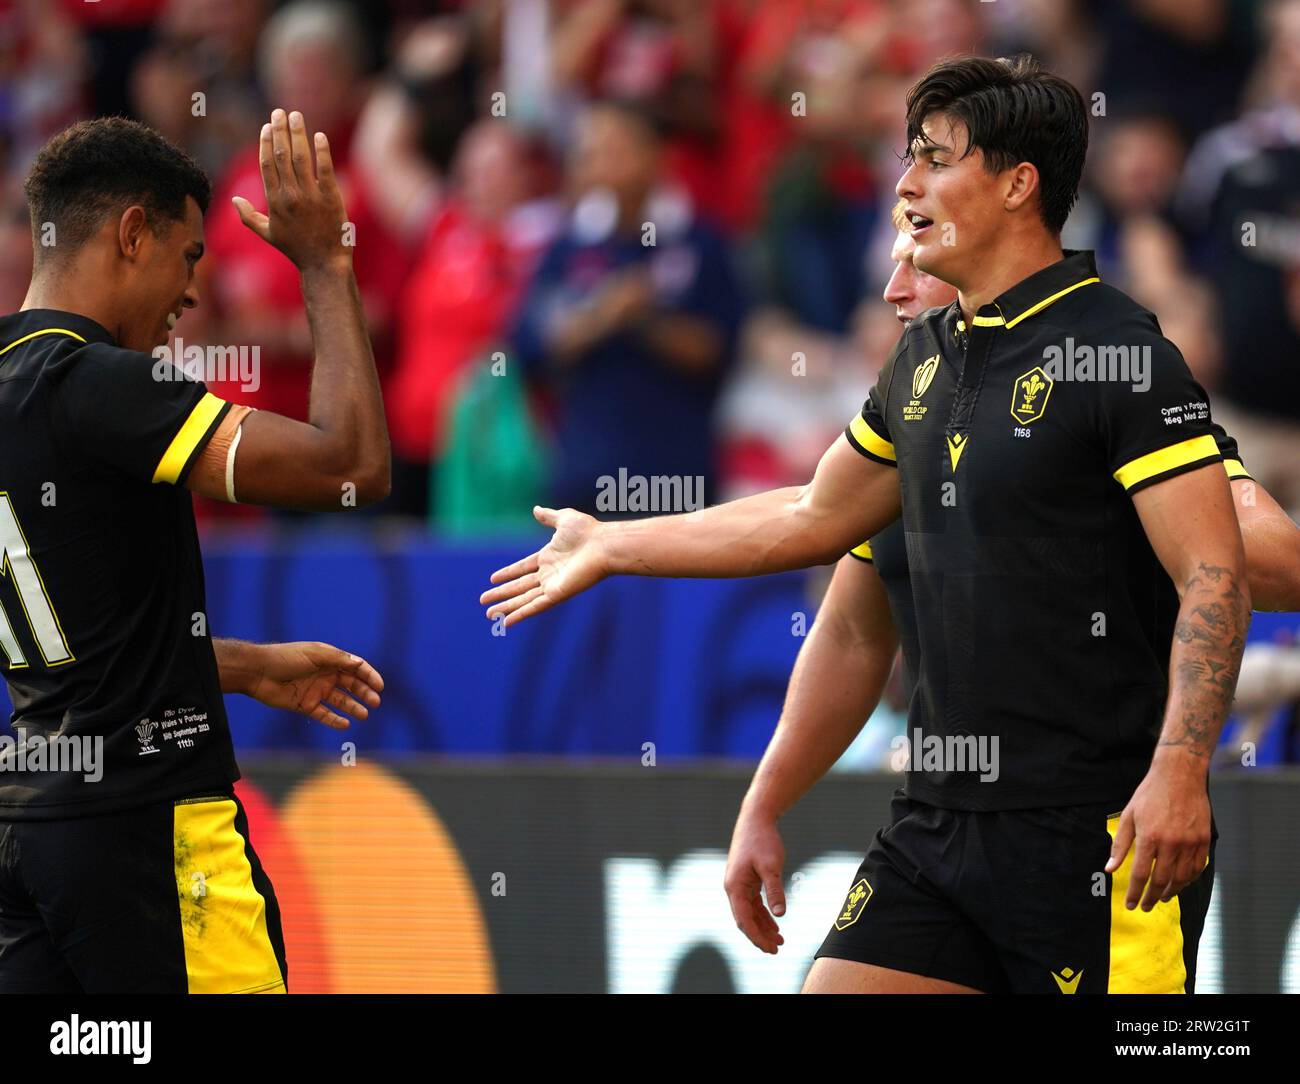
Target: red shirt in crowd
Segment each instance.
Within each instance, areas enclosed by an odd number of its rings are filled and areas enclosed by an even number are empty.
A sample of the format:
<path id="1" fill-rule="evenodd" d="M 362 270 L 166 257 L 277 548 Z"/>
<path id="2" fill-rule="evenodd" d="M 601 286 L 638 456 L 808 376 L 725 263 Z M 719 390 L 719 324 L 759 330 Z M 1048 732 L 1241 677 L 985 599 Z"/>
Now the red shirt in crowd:
<path id="1" fill-rule="evenodd" d="M 243 225 L 231 202 L 231 195 L 245 196 L 260 212 L 266 210 L 256 144 L 235 156 L 217 187 L 205 227 L 209 258 L 212 263 L 211 289 L 216 310 L 228 319 L 232 311 L 254 307 L 265 317 L 283 324 L 304 318 L 299 273 L 290 260 Z M 355 228 L 354 268 L 367 316 L 377 366 L 382 376 L 391 364 L 391 329 L 394 301 L 401 288 L 409 262 L 408 252 L 374 215 L 360 176 L 349 168 L 350 131 L 342 138 L 331 137 L 331 150 L 349 221 Z M 311 353 L 287 354 L 261 348 L 261 387 L 250 393 L 236 383 L 215 383 L 212 392 L 224 398 L 305 421 L 308 411 L 311 365 Z M 227 346 L 258 345 L 253 338 L 221 344 Z M 241 330 L 236 326 L 224 334 L 238 338 Z"/>
<path id="2" fill-rule="evenodd" d="M 386 397 L 391 439 L 396 454 L 414 462 L 429 462 L 440 444 L 443 424 L 461 374 L 475 361 L 504 346 L 503 333 L 542 248 L 553 235 L 553 214 L 535 204 L 521 207 L 501 222 L 476 221 L 453 197 L 434 219 L 400 299 L 396 364 L 388 384 Z"/>

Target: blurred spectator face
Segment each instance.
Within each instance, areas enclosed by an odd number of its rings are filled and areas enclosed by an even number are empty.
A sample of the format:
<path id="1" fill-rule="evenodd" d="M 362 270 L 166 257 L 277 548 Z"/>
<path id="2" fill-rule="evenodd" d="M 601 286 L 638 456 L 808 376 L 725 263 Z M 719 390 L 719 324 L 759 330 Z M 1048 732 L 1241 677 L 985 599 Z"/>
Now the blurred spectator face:
<path id="1" fill-rule="evenodd" d="M 978 4 L 972 0 L 905 0 L 895 6 L 898 37 L 908 44 L 910 57 L 916 71 L 924 70 L 941 57 L 981 52 L 982 34 Z"/>
<path id="2" fill-rule="evenodd" d="M 193 82 L 192 60 L 180 51 L 159 47 L 143 55 L 131 71 L 131 100 L 139 118 L 171 140 L 183 144 L 192 119 L 190 95 Z"/>
<path id="3" fill-rule="evenodd" d="M 1222 365 L 1221 338 L 1217 321 L 1217 300 L 1213 292 L 1202 283 L 1194 280 L 1184 280 L 1164 296 L 1154 296 L 1144 302 L 1157 316 L 1163 334 L 1178 347 L 1195 378 L 1203 385 L 1215 384 Z"/>
<path id="4" fill-rule="evenodd" d="M 894 306 L 897 319 L 900 323 L 906 323 L 929 308 L 949 305 L 957 296 L 957 290 L 947 283 L 917 269 L 913 261 L 915 246 L 911 235 L 904 231 L 899 231 L 890 254 L 896 265 L 884 291 L 884 301 Z"/>
<path id="5" fill-rule="evenodd" d="M 266 0 L 171 0 L 160 23 L 161 31 L 169 36 L 201 41 L 204 47 L 230 57 L 246 57 L 252 54 L 265 16 Z"/>
<path id="6" fill-rule="evenodd" d="M 857 109 L 863 81 L 859 74 L 856 59 L 851 50 L 831 35 L 818 39 L 806 37 L 795 82 L 807 92 L 808 112 L 797 127 L 800 134 L 813 137 L 848 138 L 861 129 L 861 120 Z M 893 113 L 897 115 L 897 102 L 891 102 Z"/>
<path id="7" fill-rule="evenodd" d="M 906 123 L 904 114 L 898 104 L 905 101 L 913 80 L 910 76 L 894 75 L 883 71 L 866 73 L 858 87 L 854 109 L 859 131 L 865 138 L 874 139 L 895 147 L 906 138 Z"/>
<path id="8" fill-rule="evenodd" d="M 272 101 L 276 107 L 302 111 L 314 128 L 330 129 L 351 112 L 356 82 L 343 51 L 325 42 L 305 42 L 287 46 L 274 61 L 269 87 Z"/>
<path id="9" fill-rule="evenodd" d="M 910 229 L 915 248 L 913 258 L 916 268 L 962 288 L 980 254 L 996 247 L 999 234 L 1007 223 L 999 195 L 1005 182 L 1003 173 L 990 173 L 985 169 L 982 152 L 977 149 L 963 157 L 968 140 L 965 124 L 938 112 L 926 119 L 922 127 L 924 141 L 919 139 L 910 150 L 916 155 L 896 187 L 897 195 L 906 201 L 908 216 L 917 216 Z"/>
<path id="10" fill-rule="evenodd" d="M 1229 13 L 1227 0 L 1134 0 L 1133 7 L 1147 20 L 1171 34 L 1188 42 L 1209 43 L 1221 36 L 1225 29 Z"/>
<path id="11" fill-rule="evenodd" d="M 571 169 L 571 179 L 575 192 L 579 196 L 598 189 L 611 190 L 625 213 L 632 213 L 640 209 L 657 181 L 659 170 L 659 153 L 658 142 L 653 132 L 634 115 L 613 107 L 597 106 L 587 111 L 579 126 Z"/>
<path id="12" fill-rule="evenodd" d="M 878 6 L 861 0 L 810 0 L 798 8 L 799 23 L 786 28 L 790 36 L 785 64 L 786 91 L 806 94 L 807 110 L 792 131 L 802 139 L 844 140 L 864 133 L 864 109 L 879 114 L 884 103 L 869 93 L 867 84 L 877 79 L 874 63 L 889 34 L 891 24 L 885 11 Z M 899 98 L 891 101 L 886 94 L 882 95 L 892 106 L 892 119 L 897 121 Z"/>
<path id="13" fill-rule="evenodd" d="M 359 99 L 361 62 L 360 49 L 361 33 L 345 6 L 328 3 L 314 3 L 309 0 L 281 9 L 268 25 L 263 37 L 262 74 L 273 107 L 302 111 L 311 129 L 328 131 L 353 114 Z"/>
<path id="14" fill-rule="evenodd" d="M 470 215 L 483 222 L 497 221 L 526 198 L 528 191 L 529 164 L 520 139 L 511 128 L 499 120 L 483 120 L 470 129 L 464 136 L 457 154 L 455 173 L 463 202 Z"/>
<path id="15" fill-rule="evenodd" d="M 1110 132 L 1098 150 L 1096 180 L 1097 186 L 1110 208 L 1119 216 L 1157 212 L 1168 205 L 1180 177 L 1184 156 L 1184 146 L 1176 130 L 1159 117 L 1144 117 L 1120 121 Z"/>

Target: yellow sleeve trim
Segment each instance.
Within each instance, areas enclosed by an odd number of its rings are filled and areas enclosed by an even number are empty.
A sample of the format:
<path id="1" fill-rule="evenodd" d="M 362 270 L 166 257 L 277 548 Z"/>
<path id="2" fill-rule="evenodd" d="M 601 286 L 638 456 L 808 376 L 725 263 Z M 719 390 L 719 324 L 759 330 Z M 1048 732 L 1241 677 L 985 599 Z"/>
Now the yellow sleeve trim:
<path id="1" fill-rule="evenodd" d="M 1254 480 L 1246 469 L 1241 461 L 1237 459 L 1224 459 L 1224 466 L 1230 480 L 1245 479 Z"/>
<path id="2" fill-rule="evenodd" d="M 873 561 L 873 556 L 869 540 L 866 541 L 849 551 L 852 556 L 865 561 Z"/>
<path id="3" fill-rule="evenodd" d="M 1191 463 L 1214 458 L 1220 454 L 1217 443 L 1213 435 L 1198 436 L 1136 458 L 1114 472 L 1114 477 L 1126 491 L 1149 479 Z"/>
<path id="4" fill-rule="evenodd" d="M 850 424 L 849 429 L 853 438 L 863 449 L 871 454 L 896 463 L 896 453 L 893 445 L 877 434 L 859 414 L 854 417 Z"/>
<path id="5" fill-rule="evenodd" d="M 170 484 L 175 484 L 198 444 L 203 438 L 217 415 L 225 405 L 225 401 L 210 393 L 205 393 L 179 430 L 160 460 L 152 479 L 154 483 L 164 482 Z"/>

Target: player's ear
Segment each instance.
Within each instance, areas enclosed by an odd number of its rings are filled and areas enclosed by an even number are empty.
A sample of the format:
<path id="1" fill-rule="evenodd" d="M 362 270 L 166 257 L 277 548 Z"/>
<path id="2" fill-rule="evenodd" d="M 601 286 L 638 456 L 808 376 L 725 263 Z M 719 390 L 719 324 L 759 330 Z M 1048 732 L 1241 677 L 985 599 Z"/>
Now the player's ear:
<path id="1" fill-rule="evenodd" d="M 1005 210 L 1014 212 L 1036 197 L 1039 190 L 1040 177 L 1037 168 L 1030 162 L 1021 162 L 1007 171 L 1008 181 L 1004 203 Z"/>
<path id="2" fill-rule="evenodd" d="M 123 256 L 130 260 L 139 259 L 144 243 L 144 234 L 148 227 L 146 212 L 141 205 L 133 205 L 125 210 L 119 218 L 118 227 L 118 240 L 119 248 Z"/>

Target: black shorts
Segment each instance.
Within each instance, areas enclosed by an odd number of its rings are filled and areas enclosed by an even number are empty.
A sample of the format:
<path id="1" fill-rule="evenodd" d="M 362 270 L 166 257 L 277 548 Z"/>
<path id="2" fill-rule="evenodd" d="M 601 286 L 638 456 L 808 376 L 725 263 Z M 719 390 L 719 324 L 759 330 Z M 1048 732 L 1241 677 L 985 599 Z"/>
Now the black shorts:
<path id="1" fill-rule="evenodd" d="M 877 833 L 818 956 L 852 960 L 953 982 L 988 992 L 1047 993 L 1191 993 L 1194 989 L 1197 947 L 1211 895 L 1217 827 L 1213 830 L 1208 866 L 1199 878 L 1167 903 L 1158 903 L 1150 913 L 1124 908 L 1134 849 L 1113 875 L 1104 874 L 1120 812 L 1097 805 L 991 812 L 949 810 L 914 801 L 898 792 L 893 799 L 890 824 Z"/>
<path id="2" fill-rule="evenodd" d="M 117 813 L 48 821 L 0 822 L 0 993 L 285 993 L 287 973 L 279 910 L 271 884 L 251 846 L 244 809 L 232 793 L 151 804 Z"/>

